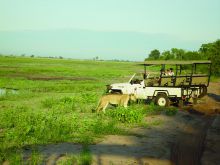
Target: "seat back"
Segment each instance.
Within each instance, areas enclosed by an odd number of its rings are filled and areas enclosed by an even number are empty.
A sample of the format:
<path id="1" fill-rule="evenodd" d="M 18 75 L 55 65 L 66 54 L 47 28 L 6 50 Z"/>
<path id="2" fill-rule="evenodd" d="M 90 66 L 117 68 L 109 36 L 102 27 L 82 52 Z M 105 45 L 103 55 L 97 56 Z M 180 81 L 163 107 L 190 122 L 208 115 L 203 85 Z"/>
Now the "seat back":
<path id="1" fill-rule="evenodd" d="M 193 75 L 192 79 L 192 83 L 190 84 L 195 85 L 207 85 L 208 83 L 209 76 L 208 78 L 208 76 L 204 76 L 198 77 L 200 76 L 196 77 L 198 76 L 194 77 Z"/>

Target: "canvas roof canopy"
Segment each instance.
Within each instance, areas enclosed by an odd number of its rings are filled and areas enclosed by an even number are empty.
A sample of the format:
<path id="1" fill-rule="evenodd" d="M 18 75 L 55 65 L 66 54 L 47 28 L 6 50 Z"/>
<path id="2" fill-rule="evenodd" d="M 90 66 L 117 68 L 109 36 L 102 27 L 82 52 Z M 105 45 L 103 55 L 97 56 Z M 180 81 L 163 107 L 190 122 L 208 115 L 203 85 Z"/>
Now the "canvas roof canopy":
<path id="1" fill-rule="evenodd" d="M 185 61 L 181 61 L 165 60 L 150 60 L 148 61 L 143 62 L 145 63 L 140 63 L 140 65 L 165 65 L 163 64 L 168 65 L 166 64 L 171 65 L 180 65 L 195 64 L 211 64 L 211 61 L 205 60 L 201 60 Z"/>

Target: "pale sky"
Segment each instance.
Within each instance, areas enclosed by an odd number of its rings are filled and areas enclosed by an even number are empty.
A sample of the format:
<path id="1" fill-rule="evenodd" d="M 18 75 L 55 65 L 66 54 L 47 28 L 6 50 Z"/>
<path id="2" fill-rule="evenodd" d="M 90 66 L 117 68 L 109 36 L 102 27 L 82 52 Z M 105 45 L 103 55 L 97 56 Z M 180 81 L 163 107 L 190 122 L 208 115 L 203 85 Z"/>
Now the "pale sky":
<path id="1" fill-rule="evenodd" d="M 115 46 L 115 52 L 108 52 L 107 45 L 104 45 L 108 55 L 102 57 L 105 59 L 112 57 L 117 57 L 121 53 L 125 55 L 127 54 L 126 46 L 128 39 L 137 42 L 141 45 L 146 45 L 146 47 L 135 47 L 135 43 L 133 50 L 134 56 L 128 53 L 128 59 L 133 59 L 140 53 L 140 59 L 147 55 L 145 53 L 154 47 L 160 50 L 169 49 L 173 47 L 177 47 L 187 49 L 198 49 L 201 43 L 212 42 L 220 38 L 220 0 L 0 0 L 0 53 L 15 53 L 32 53 L 36 52 L 40 55 L 47 55 L 47 53 L 52 46 L 48 45 L 48 49 L 36 46 L 37 43 L 33 44 L 33 48 L 31 52 L 22 45 L 15 42 L 21 38 L 25 31 L 40 36 L 40 32 L 54 33 L 50 35 L 56 35 L 55 31 L 64 31 L 71 30 L 72 37 L 74 38 L 74 34 L 78 34 L 78 30 L 83 35 L 84 31 L 94 33 L 98 36 L 102 35 L 102 41 L 105 40 L 105 35 L 108 33 L 116 36 L 117 42 L 121 39 L 122 47 Z M 84 52 L 82 44 L 78 50 L 75 47 L 74 50 L 65 50 L 62 55 L 70 57 L 77 58 L 80 53 L 84 54 L 83 58 L 90 57 L 89 50 Z M 158 45 L 152 45 L 149 40 L 141 40 L 137 39 L 137 34 L 147 37 L 156 35 L 156 43 L 158 40 Z M 105 50 L 99 51 L 100 48 L 95 44 L 90 56 L 94 56 L 96 51 L 101 57 Z M 167 44 L 169 42 L 168 46 L 164 48 L 163 44 Z M 162 40 L 167 43 L 160 42 L 160 35 Z M 78 36 L 77 39 L 82 39 L 82 36 Z M 93 43 L 97 42 L 94 36 Z M 111 44 L 108 38 L 107 44 Z M 129 37 L 124 35 L 129 33 Z M 64 36 L 62 40 L 66 41 Z M 66 39 L 69 40 L 68 34 Z M 179 45 L 176 44 L 178 39 Z M 18 44 L 21 49 L 17 48 Z M 133 49 L 129 48 L 129 52 Z M 113 37 L 112 42 L 115 42 Z"/>

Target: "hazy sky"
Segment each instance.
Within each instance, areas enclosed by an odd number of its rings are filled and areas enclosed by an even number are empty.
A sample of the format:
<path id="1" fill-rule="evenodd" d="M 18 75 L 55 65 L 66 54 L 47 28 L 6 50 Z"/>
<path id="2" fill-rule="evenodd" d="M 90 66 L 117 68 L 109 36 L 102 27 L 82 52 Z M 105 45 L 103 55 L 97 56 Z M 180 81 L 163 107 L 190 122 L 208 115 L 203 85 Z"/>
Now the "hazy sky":
<path id="1" fill-rule="evenodd" d="M 75 34 L 79 30 L 84 30 L 99 33 L 98 35 L 103 35 L 103 39 L 106 33 L 111 33 L 116 36 L 117 40 L 121 38 L 117 34 L 142 34 L 146 37 L 154 34 L 159 42 L 159 36 L 167 38 L 166 42 L 170 42 L 168 45 L 172 47 L 172 42 L 174 46 L 186 49 L 188 48 L 197 50 L 201 43 L 210 42 L 214 41 L 220 37 L 220 0 L 0 0 L 0 45 L 0 52 L 7 53 L 11 52 L 16 53 L 20 53 L 27 50 L 20 45 L 20 49 L 16 48 L 16 34 L 14 39 L 13 34 L 26 31 L 39 34 L 39 31 L 48 32 L 71 30 Z M 134 47 L 134 57 L 130 53 L 128 59 L 135 59 L 138 53 L 142 52 L 140 60 L 152 47 L 148 47 L 150 41 L 137 40 L 134 42 L 140 42 L 141 45 L 146 45 L 146 47 Z M 116 49 L 115 53 L 104 56 L 104 58 L 117 57 L 119 53 L 126 54 L 126 45 L 127 39 L 133 40 L 131 35 L 122 40 L 124 47 Z M 89 51 L 85 53 L 81 47 L 79 52 L 76 47 L 75 50 L 69 50 L 68 56 L 75 58 L 79 57 L 74 52 L 85 54 L 89 54 Z M 47 50 L 41 51 L 41 47 L 38 48 L 35 43 L 31 52 L 25 52 L 28 54 L 38 50 L 39 55 L 42 54 L 47 55 Z M 151 46 L 161 50 L 166 49 L 170 47 L 163 47 L 163 42 Z M 95 44 L 93 53 L 97 51 L 101 57 L 104 51 L 99 51 L 100 48 Z M 179 46 L 175 44 L 177 40 L 181 41 Z M 93 37 L 93 43 L 98 42 Z M 65 56 L 65 52 L 63 52 L 62 56 Z M 7 30 L 8 35 L 4 34 Z M 7 39 L 7 43 L 3 42 Z"/>

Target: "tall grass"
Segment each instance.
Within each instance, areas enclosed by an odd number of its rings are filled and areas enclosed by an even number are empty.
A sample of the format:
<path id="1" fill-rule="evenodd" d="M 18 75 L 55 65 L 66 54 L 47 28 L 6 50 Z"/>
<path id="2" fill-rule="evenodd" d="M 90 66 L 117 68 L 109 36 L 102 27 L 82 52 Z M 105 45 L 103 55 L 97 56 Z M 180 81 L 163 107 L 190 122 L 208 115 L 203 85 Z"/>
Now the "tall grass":
<path id="1" fill-rule="evenodd" d="M 21 154 L 24 147 L 33 145 L 63 142 L 73 142 L 82 144 L 84 146 L 95 142 L 97 138 L 110 134 L 127 134 L 126 128 L 121 127 L 122 123 L 128 124 L 140 123 L 147 112 L 142 108 L 133 106 L 126 109 L 119 107 L 114 110 L 108 110 L 107 115 L 99 115 L 90 112 L 97 106 L 98 100 L 105 90 L 105 85 L 112 83 L 127 81 L 133 73 L 142 71 L 142 66 L 129 62 L 84 61 L 38 58 L 6 57 L 0 56 L 0 88 L 10 88 L 19 90 L 17 94 L 9 94 L 0 96 L 0 165 L 4 160 L 9 160 L 11 164 L 15 163 L 19 164 L 22 160 Z M 91 163 L 91 158 L 87 147 L 76 160 L 82 164 Z M 32 154 L 28 161 L 34 164 L 38 161 L 41 161 L 41 155 L 36 152 Z M 75 161 L 72 156 L 69 161 Z M 151 68 L 153 71 L 155 68 Z"/>

